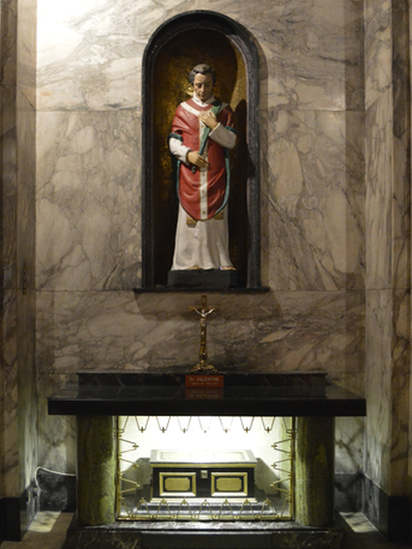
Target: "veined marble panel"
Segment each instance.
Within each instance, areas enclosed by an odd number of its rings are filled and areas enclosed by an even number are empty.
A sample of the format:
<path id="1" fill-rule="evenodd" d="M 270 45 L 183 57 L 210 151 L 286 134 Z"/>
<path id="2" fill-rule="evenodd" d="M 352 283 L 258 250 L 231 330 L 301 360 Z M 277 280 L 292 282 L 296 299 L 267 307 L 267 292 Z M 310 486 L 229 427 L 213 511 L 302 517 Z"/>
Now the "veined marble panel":
<path id="1" fill-rule="evenodd" d="M 2 181 L 1 196 L 2 209 L 1 216 L 2 247 L 1 252 L 2 284 L 4 288 L 11 289 L 16 287 L 15 271 L 16 267 L 16 204 L 17 200 L 16 155 L 15 107 L 15 101 L 12 95 L 10 87 L 6 87 L 1 90 L 2 109 L 1 112 L 2 133 L 0 146 L 2 159 L 1 168 L 2 171 L 1 176 Z"/>
<path id="2" fill-rule="evenodd" d="M 17 316 L 18 320 L 17 331 L 18 354 L 17 359 L 18 375 L 18 414 L 19 444 L 19 481 L 21 494 L 30 484 L 34 477 L 34 472 L 37 465 L 37 416 L 36 412 L 37 402 L 35 356 L 35 292 L 31 288 L 24 293 L 19 291 L 17 299 Z"/>
<path id="3" fill-rule="evenodd" d="M 2 282 L 3 288 L 11 289 L 16 287 L 15 273 L 16 259 L 16 207 L 17 183 L 16 172 L 17 168 L 16 161 L 16 100 L 15 96 L 16 74 L 15 42 L 16 28 L 16 7 L 15 0 L 7 3 L 1 2 L 2 43 L 1 50 L 1 81 L 0 104 L 1 141 L 0 145 L 1 157 L 1 227 L 2 239 L 1 256 Z"/>
<path id="4" fill-rule="evenodd" d="M 392 84 L 392 19 L 391 15 L 392 5 L 392 0 L 364 0 L 365 56 L 365 104 L 368 109 L 381 95 L 386 93 Z"/>
<path id="5" fill-rule="evenodd" d="M 3 372 L 3 383 L 4 389 L 7 393 L 4 399 L 3 404 L 4 425 L 3 429 L 2 438 L 4 445 L 2 449 L 2 495 L 13 497 L 17 497 L 20 495 L 19 474 L 19 452 L 18 429 L 17 394 L 17 384 L 14 370 Z"/>
<path id="6" fill-rule="evenodd" d="M 335 424 L 335 473 L 339 473 L 352 474 L 363 470 L 364 434 L 364 418 L 356 417 L 345 418 L 343 417 L 337 417 Z"/>
<path id="7" fill-rule="evenodd" d="M 403 495 L 410 496 L 410 487 L 405 482 L 408 470 L 408 450 L 410 446 L 408 432 L 411 415 L 409 407 L 411 350 L 410 339 L 410 291 L 398 291 L 393 292 L 393 322 L 394 336 L 392 342 L 393 347 L 392 352 L 393 361 L 392 384 L 392 405 L 390 410 L 392 434 L 391 438 L 390 473 L 390 495 L 399 496 Z"/>
<path id="8" fill-rule="evenodd" d="M 38 367 L 41 373 L 74 373 L 80 370 L 121 370 L 142 371 L 149 370 L 180 371 L 181 367 L 188 368 L 197 362 L 199 353 L 199 323 L 196 313 L 188 313 L 188 307 L 200 303 L 200 296 L 188 294 L 145 294 L 135 295 L 131 292 L 43 292 L 38 295 L 37 339 Z M 267 372 L 323 370 L 338 376 L 361 373 L 363 368 L 363 292 L 279 292 L 275 294 L 246 296 L 213 294 L 208 297 L 210 305 L 219 307 L 219 312 L 210 316 L 208 331 L 209 359 L 215 364 L 228 370 Z"/>
<path id="9" fill-rule="evenodd" d="M 137 107 L 140 101 L 141 61 L 145 46 L 157 27 L 172 17 L 190 10 L 212 10 L 232 18 L 245 26 L 257 40 L 268 67 L 267 99 L 272 106 L 284 105 L 290 108 L 302 108 L 336 110 L 361 108 L 363 101 L 363 76 L 362 7 L 359 1 L 334 0 L 333 6 L 325 0 L 291 0 L 286 3 L 282 1 L 263 0 L 257 4 L 227 0 L 165 0 L 161 1 L 141 0 L 131 3 L 124 0 L 98 2 L 94 0 L 75 1 L 62 5 L 50 0 L 38 0 L 38 92 L 37 105 L 39 110 L 70 109 L 103 109 Z"/>
<path id="10" fill-rule="evenodd" d="M 365 341 L 366 354 L 365 371 L 365 383 L 367 403 L 365 457 L 364 471 L 368 477 L 390 495 L 390 460 L 392 440 L 392 421 L 391 417 L 393 408 L 392 395 L 392 372 L 393 364 L 392 349 L 393 327 L 392 319 L 393 303 L 393 293 L 391 289 L 366 290 Z"/>
<path id="11" fill-rule="evenodd" d="M 76 473 L 76 418 L 69 416 L 52 416 L 48 415 L 47 404 L 47 397 L 69 382 L 77 382 L 77 376 L 70 376 L 64 375 L 39 375 L 38 380 L 38 394 L 37 405 L 39 448 L 38 457 L 38 465 L 57 472 L 70 473 Z"/>
<path id="12" fill-rule="evenodd" d="M 393 198 L 394 190 L 393 179 L 394 175 L 393 160 L 393 126 L 392 93 L 389 89 L 367 110 L 365 125 L 367 129 L 365 143 L 366 173 L 366 250 L 366 287 L 372 289 L 391 288 L 393 283 L 392 262 L 392 251 L 394 234 L 393 221 Z"/>
<path id="13" fill-rule="evenodd" d="M 17 152 L 18 175 L 17 188 L 17 221 L 16 225 L 17 243 L 17 264 L 16 275 L 18 291 L 17 300 L 17 342 L 18 424 L 18 495 L 23 494 L 25 489 L 32 483 L 37 462 L 37 447 L 35 347 L 35 295 L 33 291 L 35 262 L 35 222 L 36 150 L 35 130 L 36 121 L 34 109 L 35 103 L 36 41 L 36 0 L 18 0 L 17 66 L 16 125 L 18 147 Z"/>
<path id="14" fill-rule="evenodd" d="M 394 135 L 394 172 L 393 181 L 394 189 L 392 205 L 393 217 L 393 242 L 391 263 L 393 282 L 394 288 L 410 288 L 411 283 L 410 258 L 410 242 L 411 201 L 410 178 L 409 168 L 410 162 L 410 155 L 408 141 L 408 130 L 399 138 Z"/>
<path id="15" fill-rule="evenodd" d="M 310 112 L 287 112 L 283 110 L 270 113 L 268 123 L 269 132 L 267 184 L 263 181 L 264 208 L 262 229 L 263 236 L 263 280 L 275 290 L 335 290 L 359 288 L 364 287 L 364 229 L 363 225 L 364 197 L 363 117 L 360 113 Z"/>
<path id="16" fill-rule="evenodd" d="M 37 199 L 37 287 L 49 290 L 128 289 L 141 285 L 141 198 L 140 175 L 140 119 L 136 111 L 125 111 L 98 113 L 39 113 L 37 121 L 38 160 Z"/>
<path id="17" fill-rule="evenodd" d="M 36 121 L 36 115 L 33 110 L 19 110 L 17 112 L 17 140 L 19 144 L 17 155 L 18 168 L 17 217 L 16 229 L 18 253 L 16 275 L 18 288 L 33 288 L 34 284 L 35 258 L 35 237 L 36 215 L 35 211 L 36 161 L 35 133 Z M 29 316 L 34 321 L 34 311 L 24 311 L 22 318 Z M 28 299 L 24 305 L 28 304 Z"/>
<path id="18" fill-rule="evenodd" d="M 18 462 L 18 449 L 17 354 L 16 264 L 16 206 L 17 202 L 16 153 L 16 102 L 15 98 L 16 80 L 16 12 L 17 6 L 14 0 L 0 2 L 0 16 L 2 41 L 0 51 L 0 76 L 1 80 L 0 101 L 0 123 L 1 187 L 0 192 L 1 196 L 0 229 L 1 234 L 0 263 L 1 270 L 0 339 L 1 356 L 0 377 L 0 495 L 13 497 L 19 495 Z"/>
<path id="19" fill-rule="evenodd" d="M 410 78 L 409 51 L 408 45 L 409 29 L 408 13 L 410 4 L 408 0 L 400 0 L 393 3 L 392 17 L 393 25 L 393 122 L 394 146 L 393 154 L 394 170 L 394 196 L 393 207 L 394 239 L 392 265 L 395 288 L 410 288 L 410 229 L 411 202 L 410 187 L 410 148 L 409 144 L 410 132 L 410 88 L 409 84 Z"/>
<path id="20" fill-rule="evenodd" d="M 19 290 L 17 302 L 17 339 L 18 353 L 17 362 L 18 394 L 19 490 L 21 495 L 32 481 L 37 463 L 36 408 L 35 340 L 35 295 L 33 291 L 35 263 L 35 178 L 36 174 L 35 119 L 35 112 L 27 104 L 27 97 L 22 96 L 18 103 L 17 117 L 18 167 L 17 218 L 16 230 L 18 251 L 16 275 L 17 283 Z M 23 293 L 22 287 L 26 288 Z"/>
<path id="21" fill-rule="evenodd" d="M 36 76 L 37 54 L 36 50 L 37 30 L 37 0 L 18 0 L 17 5 L 18 28 L 17 39 L 17 73 L 18 87 L 20 92 L 26 99 L 27 103 L 33 107 L 35 106 L 36 90 Z"/>
<path id="22" fill-rule="evenodd" d="M 289 2 L 263 2 L 256 6 L 249 5 L 250 14 L 243 21 L 255 36 L 259 43 L 268 68 L 267 97 L 268 106 L 281 106 L 289 109 L 330 110 L 361 110 L 363 105 L 363 40 L 361 3 L 354 1 L 346 2 L 342 1 L 330 2 L 326 0 L 304 1 L 293 1 Z M 241 14 L 234 14 L 234 19 L 238 19 Z M 255 11 L 261 7 L 258 18 Z"/>
<path id="23" fill-rule="evenodd" d="M 409 8 L 409 48 L 408 46 L 409 60 L 412 56 L 412 10 Z M 408 478 L 412 478 L 412 444 L 409 444 L 408 453 Z M 409 421 L 409 426 L 408 430 L 409 434 L 409 441 L 412 441 L 412 421 Z M 409 409 L 412 410 L 412 388 L 410 388 L 409 393 Z M 412 374 L 412 363 L 410 363 L 409 374 L 409 379 L 411 384 Z M 412 114 L 409 110 L 409 114 L 408 123 L 410 127 L 412 124 Z"/>
<path id="24" fill-rule="evenodd" d="M 3 313 L 2 323 L 4 327 L 2 337 L 2 379 L 0 402 L 0 436 L 2 443 L 0 457 L 0 489 L 2 496 L 16 497 L 20 495 L 19 488 L 18 467 L 19 463 L 18 448 L 18 395 L 17 372 L 17 331 L 16 290 L 8 290 L 4 292 L 2 313 Z"/>
<path id="25" fill-rule="evenodd" d="M 48 0 L 38 0 L 38 86 L 37 106 L 38 110 L 61 109 L 89 110 L 137 107 L 139 102 L 141 83 L 141 59 L 148 38 L 158 24 L 164 20 L 167 9 L 159 4 L 150 0 L 131 2 L 124 0 L 104 0 L 97 3 L 93 0 L 77 0 L 63 4 Z"/>
<path id="26" fill-rule="evenodd" d="M 409 488 L 405 480 L 408 469 L 408 450 L 409 444 L 408 433 L 410 417 L 409 407 L 410 355 L 410 296 L 408 291 L 396 291 L 388 290 L 367 290 L 366 327 L 366 371 L 365 382 L 368 407 L 366 422 L 366 433 L 365 472 L 369 478 L 389 495 L 394 496 L 408 495 Z"/>
<path id="27" fill-rule="evenodd" d="M 15 89 L 16 79 L 16 40 L 17 18 L 17 4 L 16 0 L 2 0 L 0 4 L 1 10 L 1 26 L 2 30 L 1 34 L 2 38 L 1 55 L 1 70 L 0 75 L 2 87 L 2 95 L 5 86 L 11 86 Z"/>
<path id="28" fill-rule="evenodd" d="M 13 84 L 9 85 L 7 84 L 2 86 L 0 95 L 1 105 L 2 135 L 6 137 L 11 135 L 15 135 L 16 113 L 16 90 Z M 7 167 L 9 160 L 8 155 L 6 154 L 5 162 Z M 3 150 L 7 153 L 9 148 L 3 146 Z M 3 171 L 5 166 L 3 165 Z"/>

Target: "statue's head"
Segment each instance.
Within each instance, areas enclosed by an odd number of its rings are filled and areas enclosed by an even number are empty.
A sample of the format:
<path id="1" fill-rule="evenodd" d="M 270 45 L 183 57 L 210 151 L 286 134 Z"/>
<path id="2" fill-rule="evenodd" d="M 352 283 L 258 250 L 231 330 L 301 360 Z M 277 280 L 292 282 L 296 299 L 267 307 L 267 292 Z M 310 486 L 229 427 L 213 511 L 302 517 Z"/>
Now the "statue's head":
<path id="1" fill-rule="evenodd" d="M 195 96 L 204 103 L 213 95 L 213 87 L 216 81 L 216 73 L 209 65 L 205 64 L 196 65 L 189 75 L 189 79 L 193 86 Z"/>
<path id="2" fill-rule="evenodd" d="M 198 73 L 199 74 L 203 75 L 210 74 L 213 82 L 213 86 L 216 83 L 217 77 L 215 72 L 214 69 L 207 64 L 203 63 L 204 64 L 199 64 L 195 66 L 192 70 L 189 75 L 189 80 L 192 85 L 194 84 L 195 77 Z"/>

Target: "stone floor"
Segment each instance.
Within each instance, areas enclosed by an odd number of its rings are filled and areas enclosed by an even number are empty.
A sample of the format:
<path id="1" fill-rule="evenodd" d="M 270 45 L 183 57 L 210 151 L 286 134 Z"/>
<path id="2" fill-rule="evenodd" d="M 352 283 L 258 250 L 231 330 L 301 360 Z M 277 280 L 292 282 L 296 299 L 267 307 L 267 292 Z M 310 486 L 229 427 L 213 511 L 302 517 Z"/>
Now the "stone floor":
<path id="1" fill-rule="evenodd" d="M 61 549 L 64 541 L 67 529 L 72 519 L 72 514 L 68 513 L 50 512 L 40 512 L 21 542 L 4 541 L 0 546 L 1 549 Z"/>
<path id="2" fill-rule="evenodd" d="M 30 529 L 26 534 L 21 542 L 12 542 L 6 541 L 1 544 L 1 549 L 62 549 L 66 531 L 72 518 L 72 514 L 64 513 L 40 512 Z M 344 514 L 342 524 L 344 525 L 346 542 L 345 543 L 345 549 L 412 549 L 412 545 L 408 544 L 400 544 L 387 542 L 376 530 L 363 514 L 359 513 Z"/>
<path id="3" fill-rule="evenodd" d="M 412 544 L 407 544 L 393 543 L 386 541 L 383 537 L 368 520 L 362 513 L 342 513 L 342 517 L 345 519 L 342 523 L 345 531 L 345 549 L 412 549 Z"/>

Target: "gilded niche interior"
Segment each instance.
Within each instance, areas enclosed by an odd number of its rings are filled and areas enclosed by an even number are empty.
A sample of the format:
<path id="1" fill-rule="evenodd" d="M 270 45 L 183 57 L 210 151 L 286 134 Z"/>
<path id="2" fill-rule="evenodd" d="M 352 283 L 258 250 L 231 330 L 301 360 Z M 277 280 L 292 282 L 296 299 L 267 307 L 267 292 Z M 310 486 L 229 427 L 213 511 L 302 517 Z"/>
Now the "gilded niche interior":
<path id="1" fill-rule="evenodd" d="M 117 516 L 120 520 L 275 520 L 289 520 L 293 518 L 293 447 L 295 434 L 293 418 L 269 417 L 128 416 L 118 418 L 118 461 Z"/>
<path id="2" fill-rule="evenodd" d="M 177 201 L 176 190 L 172 181 L 172 170 L 169 152 L 167 146 L 167 137 L 170 132 L 175 111 L 179 103 L 188 99 L 193 94 L 187 78 L 191 70 L 199 62 L 206 62 L 215 68 L 218 77 L 215 88 L 215 95 L 229 103 L 235 112 L 238 143 L 231 156 L 232 173 L 229 212 L 230 252 L 232 260 L 238 272 L 239 286 L 247 286 L 247 253 L 248 233 L 246 192 L 248 167 L 248 157 L 246 139 L 247 86 L 245 65 L 241 54 L 226 35 L 211 29 L 197 29 L 182 32 L 170 39 L 160 50 L 156 57 L 153 74 L 153 187 L 152 191 L 153 211 L 153 275 L 155 285 L 165 285 L 172 260 L 177 213 Z"/>

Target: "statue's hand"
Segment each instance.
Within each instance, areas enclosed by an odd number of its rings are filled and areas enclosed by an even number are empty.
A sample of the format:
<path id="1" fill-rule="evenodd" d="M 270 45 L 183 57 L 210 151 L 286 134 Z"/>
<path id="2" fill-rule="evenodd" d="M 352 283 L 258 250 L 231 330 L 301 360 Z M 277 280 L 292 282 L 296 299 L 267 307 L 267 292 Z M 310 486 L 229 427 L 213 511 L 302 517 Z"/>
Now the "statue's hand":
<path id="1" fill-rule="evenodd" d="M 198 151 L 189 151 L 187 155 L 187 160 L 192 164 L 196 166 L 201 169 L 203 168 L 207 168 L 209 167 L 209 163 L 207 161 L 204 157 L 200 155 Z"/>
<path id="2" fill-rule="evenodd" d="M 217 127 L 218 123 L 216 116 L 210 109 L 209 111 L 203 112 L 199 112 L 198 116 L 201 121 L 212 130 L 213 130 Z"/>

